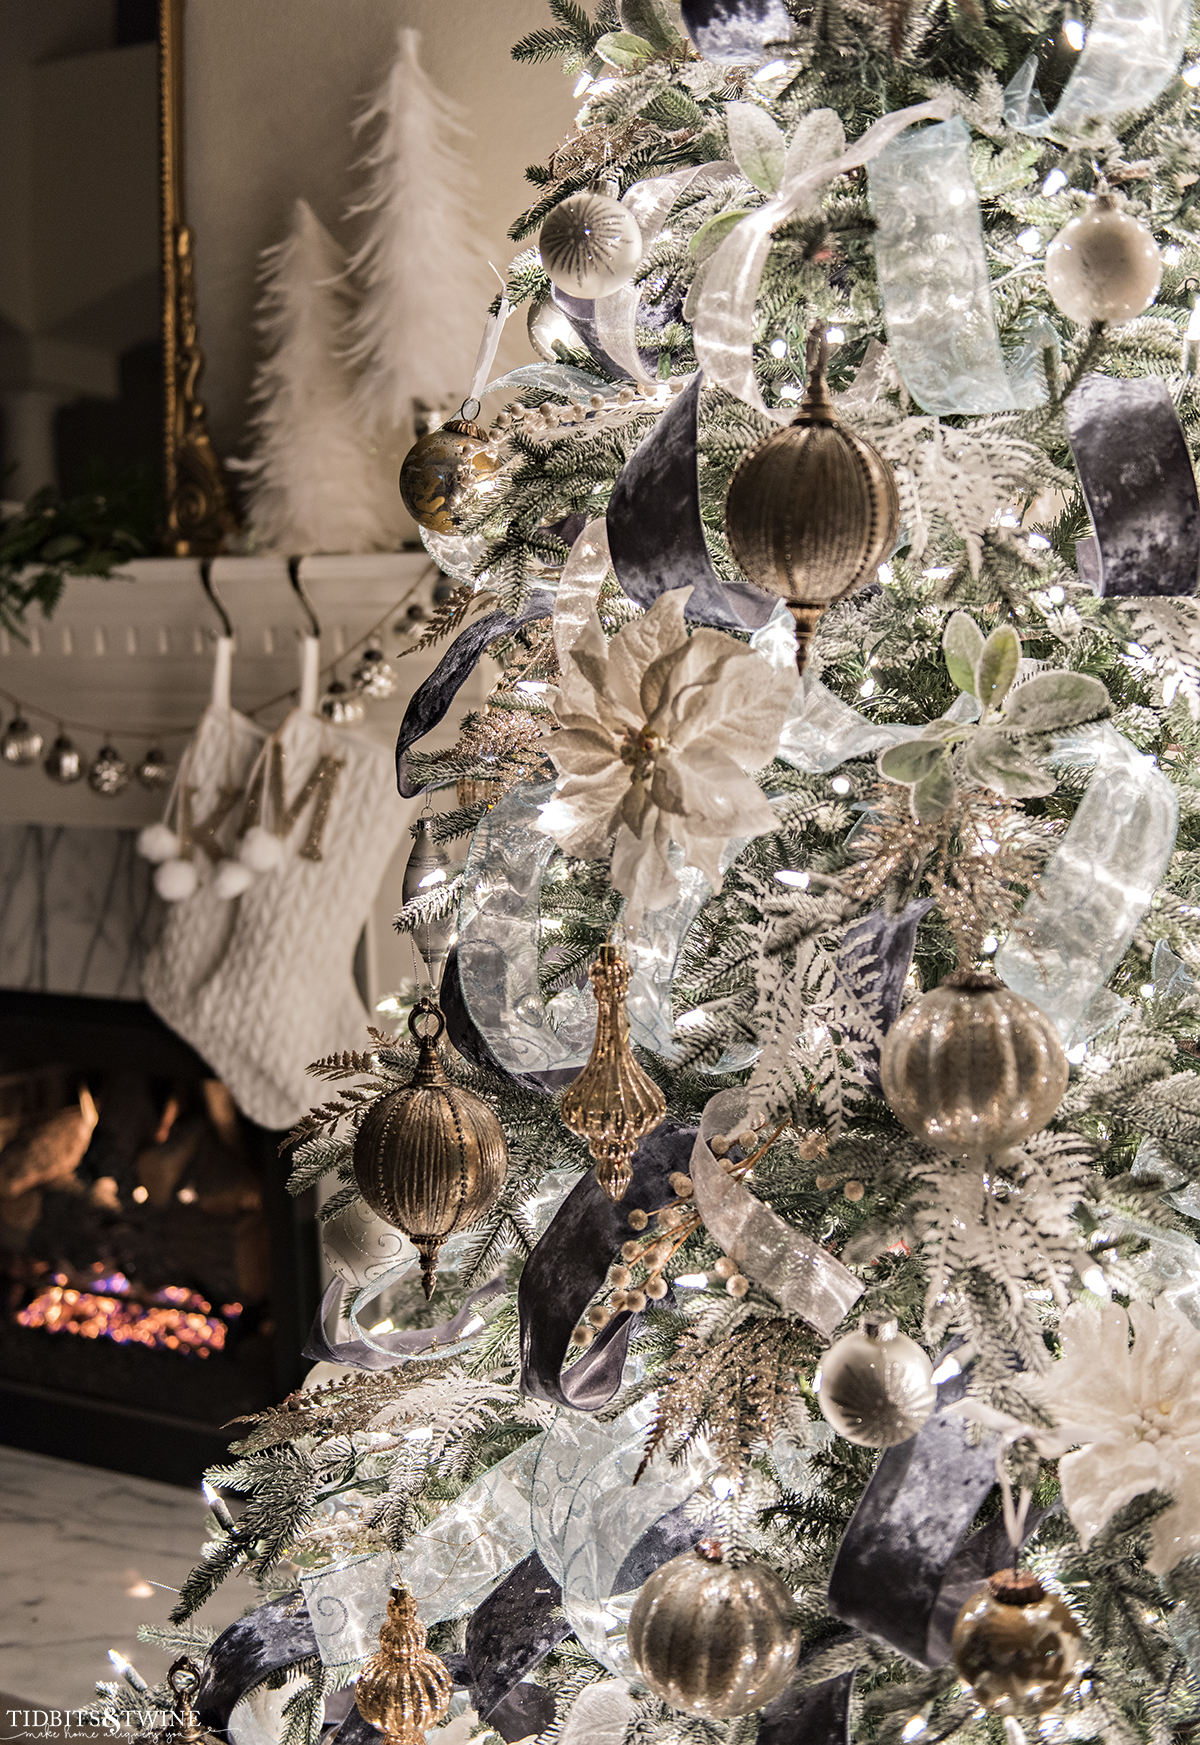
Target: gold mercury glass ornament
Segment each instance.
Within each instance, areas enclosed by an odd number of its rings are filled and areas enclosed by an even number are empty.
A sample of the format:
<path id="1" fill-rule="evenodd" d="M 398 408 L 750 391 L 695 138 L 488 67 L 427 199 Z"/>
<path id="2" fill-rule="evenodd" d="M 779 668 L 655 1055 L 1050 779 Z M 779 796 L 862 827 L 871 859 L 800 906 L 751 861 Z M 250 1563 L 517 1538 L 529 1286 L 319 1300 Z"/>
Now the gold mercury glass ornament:
<path id="1" fill-rule="evenodd" d="M 1009 1568 L 995 1573 L 971 1595 L 958 1614 L 952 1636 L 953 1664 L 983 1709 L 1001 1717 L 1034 1716 L 1055 1708 L 1076 1685 L 1086 1656 L 1081 1628 L 1062 1599 L 1046 1592 L 1031 1572 Z"/>
<path id="2" fill-rule="evenodd" d="M 506 1142 L 500 1120 L 480 1098 L 448 1081 L 435 1046 L 446 1022 L 436 1004 L 428 998 L 418 1001 L 408 1019 L 409 1030 L 419 1043 L 418 1061 L 410 1083 L 378 1099 L 363 1120 L 354 1146 L 353 1167 L 358 1190 L 372 1211 L 408 1236 L 421 1254 L 424 1295 L 432 1296 L 440 1246 L 449 1236 L 476 1223 L 492 1206 L 504 1181 L 507 1164 Z M 428 1020 L 432 1026 L 426 1033 L 419 1026 Z"/>
<path id="3" fill-rule="evenodd" d="M 892 469 L 872 443 L 842 425 L 830 400 L 825 376 L 827 343 L 822 323 L 808 335 L 806 393 L 793 423 L 768 435 L 742 459 L 731 480 L 725 504 L 725 532 L 733 557 L 753 584 L 782 599 L 796 620 L 798 670 L 802 671 L 817 622 L 828 607 L 875 578 L 879 566 L 893 551 L 899 526 L 899 500 Z"/>
<path id="4" fill-rule="evenodd" d="M 426 1628 L 418 1619 L 416 1602 L 401 1586 L 394 1586 L 391 1593 L 378 1651 L 366 1662 L 356 1685 L 356 1705 L 361 1716 L 381 1732 L 389 1745 L 425 1745 L 425 1732 L 443 1719 L 449 1709 L 453 1687 L 452 1676 L 442 1660 L 426 1648 Z"/>
<path id="5" fill-rule="evenodd" d="M 629 1025 L 624 1003 L 629 983 L 629 969 L 618 947 L 605 943 L 588 971 L 597 1004 L 597 1026 L 589 1062 L 563 1095 L 559 1115 L 568 1129 L 587 1140 L 598 1182 L 613 1202 L 622 1200 L 632 1177 L 631 1157 L 639 1140 L 661 1122 L 667 1109 L 664 1095 L 636 1062 L 629 1040 Z"/>
<path id="6" fill-rule="evenodd" d="M 488 434 L 474 422 L 480 411 L 479 401 L 465 400 L 458 416 L 421 437 L 405 456 L 399 477 L 399 490 L 406 508 L 420 526 L 442 535 L 456 532 L 473 507 L 473 499 L 481 481 L 496 470 L 496 460 L 486 450 Z"/>

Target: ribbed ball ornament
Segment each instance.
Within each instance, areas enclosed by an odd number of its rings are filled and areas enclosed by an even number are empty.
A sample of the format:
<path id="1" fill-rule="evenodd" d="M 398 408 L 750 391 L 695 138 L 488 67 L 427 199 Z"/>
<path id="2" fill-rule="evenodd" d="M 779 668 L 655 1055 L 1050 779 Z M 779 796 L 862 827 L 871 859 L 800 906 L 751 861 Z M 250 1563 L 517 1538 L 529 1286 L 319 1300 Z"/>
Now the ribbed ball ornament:
<path id="1" fill-rule="evenodd" d="M 731 480 L 725 504 L 725 533 L 734 558 L 752 583 L 784 601 L 796 621 L 798 667 L 802 672 L 817 622 L 828 607 L 875 578 L 879 566 L 894 548 L 899 525 L 899 498 L 892 470 L 875 445 L 842 425 L 829 397 L 825 376 L 827 343 L 819 326 L 808 339 L 808 386 L 794 423 L 768 435 L 742 459 Z"/>
<path id="2" fill-rule="evenodd" d="M 884 1097 L 897 1117 L 911 1133 L 943 1151 L 981 1160 L 1040 1131 L 1056 1110 L 1067 1088 L 1070 1070 L 1054 1023 L 1036 1005 L 1011 991 L 996 976 L 972 971 L 956 971 L 903 1011 L 885 1038 L 879 1066 Z"/>
<path id="3" fill-rule="evenodd" d="M 356 1139 L 352 1166 L 361 1196 L 376 1214 L 409 1237 L 420 1254 L 425 1296 L 433 1295 L 439 1249 L 448 1237 L 478 1222 L 495 1202 L 507 1170 L 507 1148 L 500 1120 L 478 1097 L 448 1082 L 435 1045 L 446 1027 L 443 1015 L 431 1000 L 421 1000 L 409 1015 L 409 1030 L 419 1043 L 418 1063 L 409 1084 L 381 1098 L 366 1115 Z"/>
<path id="4" fill-rule="evenodd" d="M 632 1608 L 627 1631 L 628 1650 L 642 1679 L 656 1696 L 682 1712 L 712 1720 L 744 1715 L 762 1707 L 786 1687 L 794 1674 L 801 1644 L 793 1597 L 777 1574 L 766 1565 L 752 1560 L 733 1567 L 715 1542 L 708 1540 L 659 1567 L 644 1583 Z"/>

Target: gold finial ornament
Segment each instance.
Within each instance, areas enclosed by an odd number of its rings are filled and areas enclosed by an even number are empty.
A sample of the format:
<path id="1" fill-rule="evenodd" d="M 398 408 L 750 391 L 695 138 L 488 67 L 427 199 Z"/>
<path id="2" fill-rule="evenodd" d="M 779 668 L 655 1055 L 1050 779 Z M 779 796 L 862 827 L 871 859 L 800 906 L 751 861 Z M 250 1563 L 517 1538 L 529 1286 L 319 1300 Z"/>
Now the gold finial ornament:
<path id="1" fill-rule="evenodd" d="M 842 424 L 830 400 L 825 375 L 827 343 L 822 323 L 809 333 L 806 393 L 793 423 L 768 435 L 742 459 L 731 480 L 725 506 L 725 532 L 733 556 L 752 583 L 783 600 L 796 620 L 798 669 L 802 672 L 817 622 L 828 607 L 875 578 L 878 566 L 893 550 L 899 525 L 899 498 L 892 469 L 874 445 Z"/>
<path id="2" fill-rule="evenodd" d="M 419 1620 L 415 1600 L 402 1587 L 394 1586 L 389 1597 L 387 1618 L 381 1630 L 379 1649 L 366 1663 L 357 1682 L 356 1701 L 359 1714 L 382 1733 L 389 1745 L 424 1745 L 425 1731 L 443 1719 L 449 1708 L 454 1681 L 443 1661 L 426 1648 L 426 1628 Z"/>
<path id="3" fill-rule="evenodd" d="M 631 1156 L 639 1140 L 661 1122 L 666 1112 L 665 1097 L 637 1063 L 629 1042 L 629 1025 L 624 1003 L 629 983 L 629 969 L 618 947 L 605 943 L 589 972 L 597 1007 L 597 1026 L 589 1062 L 563 1095 L 560 1113 L 566 1128 L 587 1140 L 599 1183 L 613 1202 L 622 1200 L 632 1176 Z"/>
<path id="4" fill-rule="evenodd" d="M 377 1100 L 364 1119 L 355 1142 L 353 1165 L 359 1192 L 373 1212 L 410 1237 L 421 1255 L 424 1295 L 432 1296 L 440 1246 L 451 1235 L 476 1223 L 492 1206 L 504 1182 L 508 1153 L 501 1123 L 484 1101 L 447 1080 L 436 1046 L 446 1021 L 433 1000 L 421 999 L 409 1015 L 409 1029 L 420 1045 L 417 1065 L 409 1084 Z M 419 1027 L 427 1020 L 433 1021 L 428 1031 Z"/>

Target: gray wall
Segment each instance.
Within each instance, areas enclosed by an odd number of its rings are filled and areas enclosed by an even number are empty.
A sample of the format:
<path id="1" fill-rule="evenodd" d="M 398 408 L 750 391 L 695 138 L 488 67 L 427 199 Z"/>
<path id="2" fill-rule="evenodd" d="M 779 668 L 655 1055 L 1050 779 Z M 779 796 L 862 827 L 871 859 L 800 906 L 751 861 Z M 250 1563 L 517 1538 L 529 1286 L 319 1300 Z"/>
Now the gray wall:
<path id="1" fill-rule="evenodd" d="M 422 31 L 422 64 L 443 92 L 464 106 L 475 137 L 470 151 L 478 184 L 480 232 L 488 255 L 502 272 L 517 248 L 506 237 L 508 226 L 535 194 L 523 176 L 525 165 L 542 160 L 571 129 L 577 102 L 558 62 L 520 67 L 509 58 L 512 42 L 550 19 L 543 0 L 188 0 L 186 36 L 188 216 L 195 229 L 200 333 L 208 362 L 202 388 L 214 440 L 223 454 L 244 448 L 245 403 L 254 365 L 253 316 L 257 251 L 284 235 L 294 198 L 303 196 L 344 246 L 358 234 L 342 217 L 353 183 L 350 169 L 357 152 L 350 130 L 354 114 L 388 69 L 399 25 Z M 513 317 L 499 363 L 509 368 L 532 357 L 521 323 Z"/>

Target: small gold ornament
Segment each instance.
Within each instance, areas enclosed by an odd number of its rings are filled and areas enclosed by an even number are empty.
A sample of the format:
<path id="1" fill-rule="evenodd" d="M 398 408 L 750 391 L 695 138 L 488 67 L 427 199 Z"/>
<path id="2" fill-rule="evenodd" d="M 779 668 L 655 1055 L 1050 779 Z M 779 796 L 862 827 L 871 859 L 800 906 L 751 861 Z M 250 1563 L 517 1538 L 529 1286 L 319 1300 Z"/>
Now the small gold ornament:
<path id="1" fill-rule="evenodd" d="M 403 459 L 398 485 L 405 507 L 421 527 L 442 535 L 455 533 L 471 513 L 479 484 L 496 470 L 497 460 L 487 452 L 488 434 L 472 420 L 479 412 L 478 402 L 468 400 L 456 418 L 420 437 Z"/>
<path id="2" fill-rule="evenodd" d="M 629 1042 L 629 1025 L 624 1003 L 629 983 L 629 969 L 618 947 L 605 943 L 588 971 L 597 1005 L 597 1026 L 589 1062 L 563 1095 L 559 1115 L 568 1129 L 587 1140 L 598 1182 L 614 1204 L 623 1198 L 632 1177 L 632 1156 L 638 1141 L 661 1122 L 667 1109 L 663 1094 L 637 1063 Z"/>
<path id="3" fill-rule="evenodd" d="M 734 1567 L 724 1560 L 721 1546 L 706 1539 L 696 1548 L 670 1560 L 647 1578 L 634 1603 L 626 1633 L 630 1654 L 640 1675 L 656 1697 L 686 1713 L 714 1720 L 740 1716 L 762 1707 L 791 1683 L 801 1644 L 793 1597 L 779 1576 L 767 1565 L 750 1560 Z"/>
<path id="4" fill-rule="evenodd" d="M 913 1134 L 943 1151 L 980 1160 L 1017 1144 L 1043 1128 L 1062 1100 L 1069 1078 L 1069 1067 L 1055 1025 L 1036 1005 L 1012 992 L 994 975 L 962 969 L 906 1008 L 888 1033 L 881 1052 L 880 1073 L 884 1097 L 902 1124 Z"/>
<path id="5" fill-rule="evenodd" d="M 1007 1569 L 994 1574 L 963 1604 L 951 1635 L 954 1665 L 983 1709 L 1002 1717 L 1039 1715 L 1055 1707 L 1075 1685 L 1085 1654 L 1080 1626 L 1060 1597 L 1048 1594 L 1030 1572 Z"/>
<path id="6" fill-rule="evenodd" d="M 731 480 L 725 505 L 725 530 L 733 557 L 753 584 L 783 599 L 797 622 L 797 666 L 802 672 L 817 622 L 828 607 L 875 578 L 878 566 L 893 550 L 899 526 L 899 500 L 892 469 L 872 443 L 842 425 L 829 398 L 825 375 L 827 345 L 822 324 L 809 333 L 806 393 L 793 423 L 768 435 L 742 459 Z"/>
<path id="7" fill-rule="evenodd" d="M 477 1096 L 448 1082 L 435 1045 L 445 1028 L 445 1019 L 433 1000 L 421 999 L 408 1017 L 409 1030 L 419 1043 L 419 1060 L 409 1084 L 379 1099 L 365 1117 L 355 1142 L 353 1164 L 358 1189 L 372 1211 L 408 1236 L 421 1254 L 424 1295 L 433 1295 L 439 1247 L 449 1236 L 478 1222 L 493 1205 L 506 1175 L 507 1150 L 501 1121 Z M 426 1033 L 418 1026 L 428 1018 L 434 1026 Z"/>
<path id="8" fill-rule="evenodd" d="M 394 1586 L 389 1599 L 387 1618 L 381 1630 L 379 1650 L 366 1663 L 357 1681 L 356 1704 L 361 1717 L 381 1732 L 389 1745 L 425 1745 L 425 1732 L 448 1714 L 454 1682 L 444 1662 L 426 1648 L 426 1628 L 418 1619 L 416 1602 L 402 1587 Z"/>

